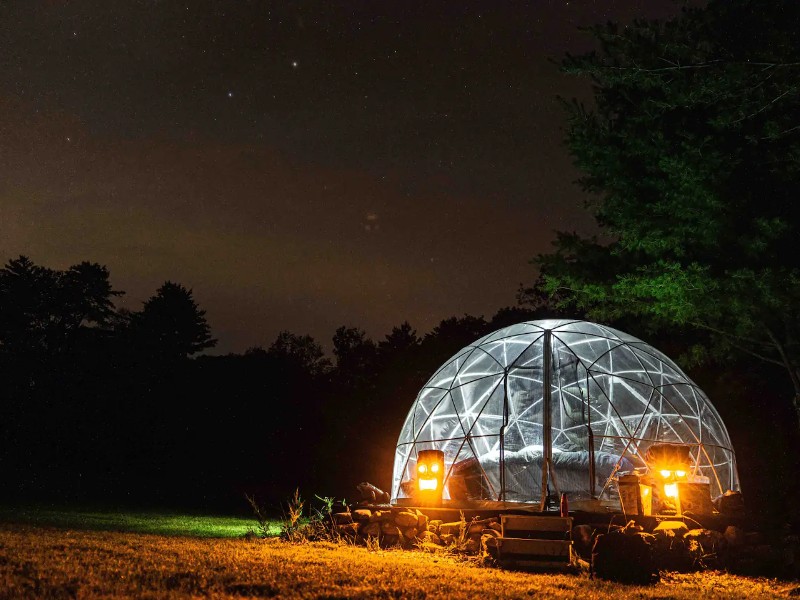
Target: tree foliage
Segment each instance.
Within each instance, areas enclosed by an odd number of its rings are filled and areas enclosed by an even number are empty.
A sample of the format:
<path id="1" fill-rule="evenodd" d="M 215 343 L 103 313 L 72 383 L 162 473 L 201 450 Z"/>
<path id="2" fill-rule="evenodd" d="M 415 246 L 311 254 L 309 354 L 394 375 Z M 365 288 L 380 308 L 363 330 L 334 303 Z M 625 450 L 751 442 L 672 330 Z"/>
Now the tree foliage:
<path id="1" fill-rule="evenodd" d="M 182 359 L 214 346 L 217 341 L 211 337 L 210 329 L 205 317 L 205 311 L 200 309 L 193 298 L 192 291 L 179 284 L 167 281 L 157 290 L 156 295 L 146 301 L 141 312 L 133 314 L 131 322 L 135 338 L 140 341 L 156 355 L 169 359 Z"/>
<path id="2" fill-rule="evenodd" d="M 6 352 L 41 352 L 60 353 L 70 348 L 75 342 L 77 336 L 91 328 L 107 328 L 112 324 L 115 314 L 113 299 L 123 293 L 112 289 L 107 268 L 96 263 L 83 262 L 61 271 L 37 265 L 24 255 L 9 261 L 0 272 L 0 346 Z"/>
<path id="3" fill-rule="evenodd" d="M 741 351 L 784 367 L 798 394 L 794 404 L 800 414 L 800 154 L 800 4 L 791 1 L 713 0 L 702 8 L 687 9 L 668 22 L 638 21 L 627 27 L 610 24 L 589 29 L 600 47 L 597 51 L 563 60 L 565 72 L 592 80 L 594 106 L 564 102 L 569 118 L 567 144 L 583 175 L 578 182 L 592 195 L 588 204 L 603 232 L 600 238 L 587 239 L 561 232 L 553 253 L 536 257 L 542 276 L 529 294 L 545 291 L 561 305 L 576 308 L 599 320 L 636 316 L 656 328 L 692 328 L 699 332 L 693 354 L 697 360 Z"/>

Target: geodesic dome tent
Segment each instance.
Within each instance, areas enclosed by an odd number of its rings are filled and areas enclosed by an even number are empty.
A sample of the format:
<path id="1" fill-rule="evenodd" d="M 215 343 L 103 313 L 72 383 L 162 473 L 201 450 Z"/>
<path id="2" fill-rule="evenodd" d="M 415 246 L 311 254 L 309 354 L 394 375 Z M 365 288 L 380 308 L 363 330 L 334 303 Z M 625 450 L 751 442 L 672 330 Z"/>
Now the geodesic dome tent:
<path id="1" fill-rule="evenodd" d="M 739 488 L 734 452 L 723 421 L 704 393 L 669 358 L 641 340 L 612 328 L 584 321 L 544 320 L 520 323 L 491 333 L 458 352 L 431 377 L 417 396 L 399 436 L 395 458 L 392 491 L 393 504 L 412 497 L 418 451 L 442 450 L 445 458 L 444 499 L 452 504 L 480 502 L 540 503 L 544 509 L 547 497 L 566 492 L 571 502 L 595 499 L 613 504 L 618 501 L 614 480 L 618 474 L 646 468 L 646 451 L 655 444 L 678 444 L 690 447 L 692 477 L 709 481 L 712 495 Z"/>

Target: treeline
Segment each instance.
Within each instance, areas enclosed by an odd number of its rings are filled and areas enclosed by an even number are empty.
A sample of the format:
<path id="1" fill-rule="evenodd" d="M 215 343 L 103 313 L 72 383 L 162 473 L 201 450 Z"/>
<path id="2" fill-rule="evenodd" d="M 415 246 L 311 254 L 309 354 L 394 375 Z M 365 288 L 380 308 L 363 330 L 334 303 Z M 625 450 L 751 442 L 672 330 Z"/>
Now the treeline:
<path id="1" fill-rule="evenodd" d="M 333 333 L 331 357 L 313 337 L 283 331 L 271 344 L 217 357 L 202 353 L 216 344 L 204 314 L 186 287 L 167 281 L 135 312 L 116 308 L 114 302 L 123 292 L 112 289 L 106 267 L 86 262 L 63 271 L 44 268 L 22 257 L 8 262 L 0 276 L 0 503 L 27 501 L 174 506 L 184 508 L 246 509 L 242 494 L 251 493 L 274 508 L 299 485 L 305 493 L 353 497 L 356 484 L 364 480 L 389 489 L 395 445 L 402 423 L 421 385 L 455 352 L 487 333 L 521 321 L 558 316 L 544 299 L 523 291 L 524 306 L 501 309 L 490 319 L 466 315 L 445 319 L 427 333 L 420 333 L 405 321 L 375 342 L 357 327 L 342 326 Z M 746 361 L 711 365 L 689 373 L 709 394 L 731 432 L 743 486 L 752 507 L 780 518 L 795 504 L 795 482 L 784 477 L 799 466 L 790 404 L 773 401 L 785 397 L 784 379 L 764 365 Z M 675 358 L 692 345 L 691 334 L 675 330 L 656 337 L 635 320 L 612 324 L 641 337 Z M 782 480 L 781 495 L 773 492 L 776 480 Z"/>
<path id="2" fill-rule="evenodd" d="M 236 505 L 247 491 L 275 503 L 297 486 L 330 494 L 348 494 L 364 479 L 388 488 L 397 434 L 419 388 L 436 368 L 459 349 L 492 330 L 544 314 L 522 308 L 501 309 L 491 320 L 470 316 L 449 318 L 423 336 L 406 321 L 375 343 L 359 328 L 341 326 L 333 336 L 333 357 L 327 357 L 321 345 L 311 337 L 283 331 L 270 345 L 220 357 L 200 354 L 216 344 L 203 312 L 185 286 L 166 281 L 138 312 L 115 308 L 114 302 L 123 292 L 112 289 L 106 267 L 88 261 L 61 271 L 47 268 L 22 257 L 9 261 L 0 272 L 0 465 L 5 499 L 193 505 Z"/>

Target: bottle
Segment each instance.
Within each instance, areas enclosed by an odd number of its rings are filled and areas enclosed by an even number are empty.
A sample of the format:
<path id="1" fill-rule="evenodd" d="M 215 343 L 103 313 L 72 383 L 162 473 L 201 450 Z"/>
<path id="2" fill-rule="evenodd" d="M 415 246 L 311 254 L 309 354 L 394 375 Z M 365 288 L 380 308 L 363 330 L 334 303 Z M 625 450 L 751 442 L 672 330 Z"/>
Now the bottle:
<path id="1" fill-rule="evenodd" d="M 561 493 L 560 502 L 560 516 L 565 518 L 569 516 L 569 511 L 567 495 L 566 493 Z"/>

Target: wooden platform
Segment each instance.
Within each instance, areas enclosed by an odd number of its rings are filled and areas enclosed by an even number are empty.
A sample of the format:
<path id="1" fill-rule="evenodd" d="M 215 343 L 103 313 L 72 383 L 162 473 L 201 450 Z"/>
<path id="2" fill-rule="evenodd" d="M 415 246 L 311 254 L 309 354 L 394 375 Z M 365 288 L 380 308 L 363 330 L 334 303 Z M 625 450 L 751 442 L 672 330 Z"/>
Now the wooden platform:
<path id="1" fill-rule="evenodd" d="M 567 570 L 573 568 L 576 563 L 571 536 L 573 521 L 570 517 L 534 515 L 507 515 L 501 515 L 501 536 L 497 541 L 497 561 L 504 566 L 510 566 L 551 570 Z"/>

